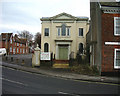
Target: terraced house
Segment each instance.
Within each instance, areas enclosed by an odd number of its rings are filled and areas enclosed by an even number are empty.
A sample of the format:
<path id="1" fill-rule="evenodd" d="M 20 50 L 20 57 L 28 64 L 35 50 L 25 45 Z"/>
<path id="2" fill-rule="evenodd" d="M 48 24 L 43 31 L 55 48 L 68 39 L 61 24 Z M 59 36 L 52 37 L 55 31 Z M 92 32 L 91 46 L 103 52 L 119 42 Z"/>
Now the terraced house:
<path id="1" fill-rule="evenodd" d="M 79 50 L 82 49 L 82 54 L 84 54 L 84 50 L 83 50 L 86 46 L 86 33 L 88 32 L 89 26 L 89 18 L 87 17 L 76 17 L 66 13 L 62 13 L 52 17 L 43 17 L 40 19 L 42 22 L 41 41 L 41 51 L 44 52 L 51 52 L 55 55 L 53 55 L 56 60 L 69 60 L 70 56 L 70 54 L 72 54 L 72 58 L 76 58 L 76 55 Z"/>
<path id="2" fill-rule="evenodd" d="M 2 33 L 1 36 L 2 38 L 0 42 L 1 47 L 0 45 L 1 48 L 6 48 L 7 52 L 7 54 L 25 54 L 29 52 L 28 43 L 27 45 L 27 40 L 22 38 L 19 38 L 16 33 L 13 37 L 13 33 Z"/>
<path id="3" fill-rule="evenodd" d="M 87 43 L 90 44 L 90 62 L 91 66 L 97 66 L 100 72 L 100 74 L 111 74 L 116 75 L 118 72 L 120 68 L 120 3 L 118 2 L 91 2 L 90 5 L 91 12 L 90 13 L 91 19 L 90 30 L 87 35 L 88 38 L 89 36 L 89 39 Z"/>

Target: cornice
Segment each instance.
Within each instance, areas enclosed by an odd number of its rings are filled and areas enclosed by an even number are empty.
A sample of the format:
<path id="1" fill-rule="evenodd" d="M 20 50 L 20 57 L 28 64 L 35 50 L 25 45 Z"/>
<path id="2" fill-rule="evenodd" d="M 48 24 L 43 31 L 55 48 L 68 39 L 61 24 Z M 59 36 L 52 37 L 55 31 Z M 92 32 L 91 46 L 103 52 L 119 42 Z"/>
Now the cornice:
<path id="1" fill-rule="evenodd" d="M 113 13 L 114 14 L 115 13 L 120 14 L 120 7 L 102 7 L 102 11 L 105 13 Z"/>

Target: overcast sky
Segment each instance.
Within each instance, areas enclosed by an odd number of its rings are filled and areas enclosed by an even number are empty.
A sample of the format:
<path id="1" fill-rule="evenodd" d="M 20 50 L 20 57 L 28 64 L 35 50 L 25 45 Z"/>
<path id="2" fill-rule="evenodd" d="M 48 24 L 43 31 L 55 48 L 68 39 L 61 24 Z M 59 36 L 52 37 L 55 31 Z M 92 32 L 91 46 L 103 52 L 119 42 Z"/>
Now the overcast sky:
<path id="1" fill-rule="evenodd" d="M 65 12 L 74 16 L 85 16 L 90 17 L 90 7 L 89 0 L 0 0 L 0 33 L 5 32 L 11 32 L 16 33 L 17 31 L 21 31 L 26 30 L 30 32 L 31 32 L 34 36 L 36 32 L 41 32 L 41 23 L 40 18 L 45 17 L 50 17 L 54 16 L 63 12 Z"/>

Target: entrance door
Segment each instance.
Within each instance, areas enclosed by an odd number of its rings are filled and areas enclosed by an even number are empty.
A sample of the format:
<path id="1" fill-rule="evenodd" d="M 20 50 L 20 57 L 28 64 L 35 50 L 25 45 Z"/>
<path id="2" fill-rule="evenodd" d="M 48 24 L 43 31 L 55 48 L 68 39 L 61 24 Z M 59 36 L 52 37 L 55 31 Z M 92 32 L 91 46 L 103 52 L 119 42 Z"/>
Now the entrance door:
<path id="1" fill-rule="evenodd" d="M 68 46 L 59 46 L 59 59 L 62 60 L 68 60 Z"/>

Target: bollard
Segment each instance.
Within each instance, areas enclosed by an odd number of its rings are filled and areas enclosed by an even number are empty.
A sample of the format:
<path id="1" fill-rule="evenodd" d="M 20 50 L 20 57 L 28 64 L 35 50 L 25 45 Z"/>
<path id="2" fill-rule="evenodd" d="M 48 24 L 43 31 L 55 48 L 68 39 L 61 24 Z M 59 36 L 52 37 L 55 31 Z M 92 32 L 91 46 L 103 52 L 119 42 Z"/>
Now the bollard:
<path id="1" fill-rule="evenodd" d="M 11 57 L 11 62 L 13 62 L 13 57 Z"/>

